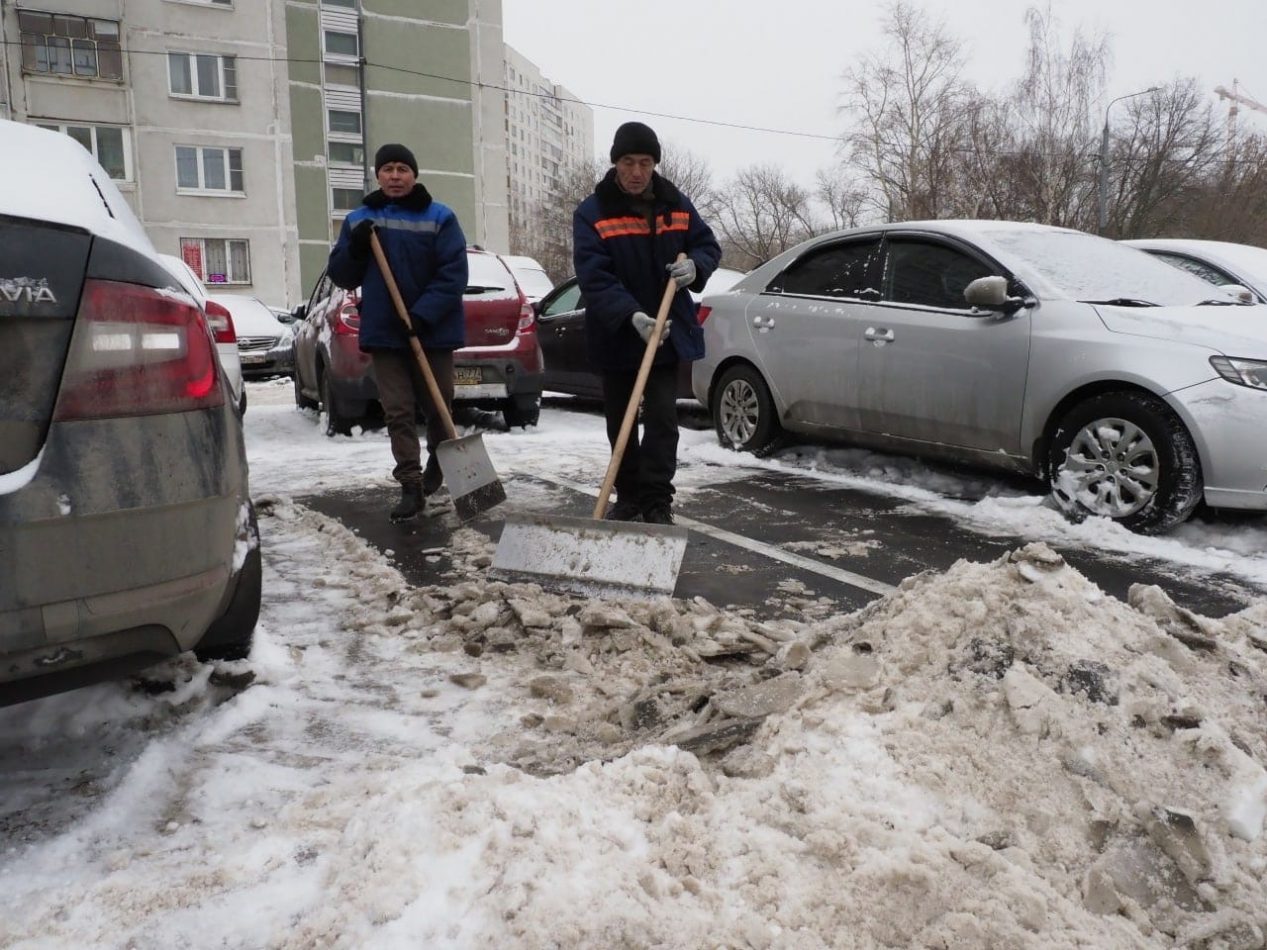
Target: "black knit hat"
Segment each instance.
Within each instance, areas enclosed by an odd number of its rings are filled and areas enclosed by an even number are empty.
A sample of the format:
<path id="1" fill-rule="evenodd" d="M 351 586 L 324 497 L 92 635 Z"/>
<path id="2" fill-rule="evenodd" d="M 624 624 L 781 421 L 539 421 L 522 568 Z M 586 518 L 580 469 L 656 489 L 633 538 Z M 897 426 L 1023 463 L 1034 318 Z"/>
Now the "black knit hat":
<path id="1" fill-rule="evenodd" d="M 411 150 L 402 144 L 396 143 L 389 143 L 381 146 L 375 154 L 374 169 L 376 175 L 383 165 L 393 162 L 400 162 L 409 166 L 416 176 L 418 172 L 418 167 L 414 156 Z"/>
<path id="2" fill-rule="evenodd" d="M 651 156 L 656 163 L 660 162 L 661 154 L 660 144 L 655 132 L 648 126 L 640 122 L 633 121 L 622 124 L 616 131 L 610 153 L 611 163 L 616 163 L 622 156 L 633 154 Z"/>

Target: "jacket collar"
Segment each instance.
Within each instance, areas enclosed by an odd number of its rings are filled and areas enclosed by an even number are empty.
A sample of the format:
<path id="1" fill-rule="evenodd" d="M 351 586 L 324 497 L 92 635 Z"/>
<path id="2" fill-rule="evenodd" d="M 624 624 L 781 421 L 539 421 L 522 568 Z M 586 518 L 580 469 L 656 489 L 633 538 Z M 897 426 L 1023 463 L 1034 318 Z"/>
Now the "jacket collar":
<path id="1" fill-rule="evenodd" d="M 606 212 L 627 211 L 632 208 L 632 197 L 621 190 L 616 180 L 616 171 L 613 166 L 595 188 L 595 193 Z M 651 186 L 654 205 L 676 207 L 680 202 L 680 194 L 675 185 L 657 172 L 653 172 Z"/>
<path id="2" fill-rule="evenodd" d="M 390 198 L 380 189 L 374 191 L 364 197 L 363 204 L 371 209 L 380 210 L 388 205 L 393 204 L 408 211 L 420 213 L 426 211 L 432 202 L 432 198 L 424 186 L 420 183 L 416 183 L 412 191 L 398 199 Z"/>

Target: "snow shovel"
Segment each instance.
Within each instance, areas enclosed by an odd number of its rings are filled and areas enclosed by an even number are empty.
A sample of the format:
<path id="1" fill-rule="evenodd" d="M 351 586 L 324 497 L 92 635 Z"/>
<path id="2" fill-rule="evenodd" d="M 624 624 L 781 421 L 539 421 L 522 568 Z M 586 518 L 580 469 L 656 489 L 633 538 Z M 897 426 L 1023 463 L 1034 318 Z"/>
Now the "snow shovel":
<path id="1" fill-rule="evenodd" d="M 435 411 L 439 412 L 447 438 L 437 446 L 436 456 L 453 500 L 456 513 L 461 521 L 466 521 L 504 501 L 506 494 L 482 442 L 482 437 L 477 434 L 459 438 L 450 413 L 418 339 L 377 234 L 371 230 L 371 247 L 396 310 L 407 331 L 410 345 L 426 383 Z"/>
<path id="2" fill-rule="evenodd" d="M 533 581 L 548 587 L 560 587 L 585 594 L 672 595 L 687 543 L 688 531 L 683 527 L 602 520 L 637 414 L 642 396 L 677 287 L 671 278 L 662 298 L 591 519 L 525 514 L 508 514 L 494 558 L 491 573 L 504 579 Z"/>

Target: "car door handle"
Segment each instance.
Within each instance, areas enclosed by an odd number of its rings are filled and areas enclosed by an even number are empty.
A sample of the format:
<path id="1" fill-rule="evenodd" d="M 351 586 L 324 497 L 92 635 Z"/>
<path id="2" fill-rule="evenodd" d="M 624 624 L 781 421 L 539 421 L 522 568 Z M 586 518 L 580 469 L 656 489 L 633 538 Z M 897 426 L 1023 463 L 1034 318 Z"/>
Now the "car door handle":
<path id="1" fill-rule="evenodd" d="M 753 326 L 758 329 L 763 330 L 773 329 L 775 325 L 775 321 L 774 318 L 763 318 L 759 315 L 753 318 Z"/>
<path id="2" fill-rule="evenodd" d="M 894 341 L 895 337 L 892 329 L 883 328 L 867 327 L 864 333 L 865 339 L 880 344 Z"/>

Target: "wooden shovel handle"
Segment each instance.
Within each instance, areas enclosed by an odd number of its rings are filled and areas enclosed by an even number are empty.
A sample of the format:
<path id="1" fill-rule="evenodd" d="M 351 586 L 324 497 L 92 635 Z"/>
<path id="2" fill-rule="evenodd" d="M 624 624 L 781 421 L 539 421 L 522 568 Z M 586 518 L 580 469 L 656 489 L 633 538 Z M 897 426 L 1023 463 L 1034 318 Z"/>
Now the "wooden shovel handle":
<path id="1" fill-rule="evenodd" d="M 448 440 L 455 440 L 458 436 L 448 407 L 414 330 L 410 316 L 402 298 L 376 231 L 372 230 L 370 236 L 371 247 L 381 273 L 398 315 L 406 330 L 410 344 L 424 378 L 433 403 L 441 417 Z"/>
<path id="2" fill-rule="evenodd" d="M 659 344 L 668 313 L 678 289 L 675 279 L 669 278 L 657 313 L 655 325 L 648 340 L 621 426 L 592 516 L 592 520 L 602 520 L 608 500 L 634 424 L 641 399 Z M 684 260 L 687 255 L 681 252 L 675 261 Z"/>

